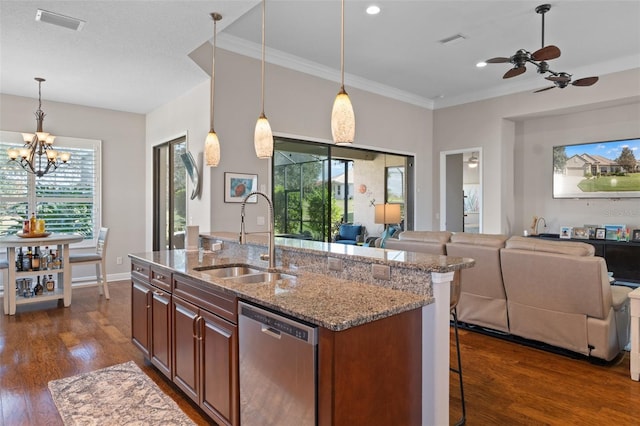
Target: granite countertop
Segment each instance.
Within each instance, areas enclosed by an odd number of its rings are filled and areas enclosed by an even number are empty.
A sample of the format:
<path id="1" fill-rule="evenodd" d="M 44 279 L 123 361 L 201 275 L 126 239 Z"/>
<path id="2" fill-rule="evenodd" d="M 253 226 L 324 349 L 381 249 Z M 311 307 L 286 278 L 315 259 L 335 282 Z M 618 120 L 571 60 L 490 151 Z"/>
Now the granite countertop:
<path id="1" fill-rule="evenodd" d="M 333 331 L 339 331 L 425 306 L 434 301 L 430 294 L 423 294 L 338 278 L 323 274 L 311 272 L 303 268 L 277 268 L 282 272 L 294 275 L 294 278 L 286 278 L 264 283 L 238 283 L 231 280 L 214 276 L 199 268 L 250 263 L 246 257 L 238 256 L 236 251 L 226 250 L 212 252 L 204 251 L 169 250 L 165 251 L 130 254 L 130 257 L 181 273 L 236 297 L 264 306 Z M 398 251 L 366 248 L 336 244 L 278 238 L 277 249 L 289 248 L 296 251 L 323 252 L 327 256 L 359 257 L 370 263 L 398 263 L 424 271 L 445 272 L 472 266 L 474 262 L 470 259 L 451 258 Z M 228 240 L 223 233 L 215 233 L 215 239 L 236 242 L 237 234 L 228 233 Z M 248 243 L 262 245 L 266 239 L 256 235 L 248 237 Z"/>

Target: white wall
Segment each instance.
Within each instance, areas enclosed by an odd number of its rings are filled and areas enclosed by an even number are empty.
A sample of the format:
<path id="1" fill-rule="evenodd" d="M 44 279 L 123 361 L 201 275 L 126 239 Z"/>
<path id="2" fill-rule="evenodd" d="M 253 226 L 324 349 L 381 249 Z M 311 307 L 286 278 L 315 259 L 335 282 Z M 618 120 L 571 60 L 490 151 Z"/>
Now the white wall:
<path id="1" fill-rule="evenodd" d="M 269 161 L 256 159 L 253 143 L 253 131 L 260 112 L 260 61 L 218 49 L 216 56 L 215 128 L 221 142 L 221 160 L 218 168 L 208 168 L 204 171 L 202 199 L 189 201 L 188 212 L 194 225 L 199 225 L 201 230 L 239 230 L 239 204 L 224 204 L 223 197 L 224 172 L 257 173 L 259 186 L 265 185 L 265 191 L 270 192 Z M 431 190 L 432 144 L 432 111 L 359 90 L 347 88 L 356 113 L 356 141 L 353 146 L 371 147 L 416 155 L 416 190 L 416 228 L 423 228 L 431 224 L 432 198 Z M 330 116 L 333 101 L 339 89 L 339 84 L 267 63 L 265 82 L 265 112 L 275 134 L 317 141 L 331 141 Z M 194 156 L 201 152 L 209 126 L 209 83 L 208 79 L 196 88 L 147 115 L 146 170 L 146 216 L 151 218 L 151 151 L 153 146 L 168 140 L 177 134 L 187 132 L 189 148 Z M 252 214 L 266 216 L 266 208 L 259 202 L 256 208 L 247 209 L 248 230 L 258 229 Z M 150 222 L 146 228 L 147 249 L 151 247 L 152 230 Z"/>
<path id="2" fill-rule="evenodd" d="M 540 93 L 527 92 L 441 109 L 434 111 L 434 156 L 443 151 L 481 146 L 483 150 L 483 233 L 521 234 L 525 223 L 527 226 L 534 214 L 549 217 L 562 216 L 563 225 L 573 223 L 574 218 L 580 225 L 584 207 L 582 203 L 562 202 L 562 207 L 551 200 L 551 184 L 533 183 L 529 177 L 526 186 L 519 180 L 522 172 L 529 167 L 538 167 L 538 163 L 531 163 L 523 157 L 525 151 L 517 148 L 525 144 L 531 144 L 540 130 L 535 124 L 540 120 L 545 124 L 552 123 L 560 129 L 557 134 L 576 139 L 574 143 L 620 137 L 640 137 L 640 115 L 637 111 L 637 106 L 640 102 L 640 67 L 632 70 L 602 76 L 597 84 L 588 88 L 570 87 L 563 90 L 556 89 Z M 607 109 L 619 105 L 634 105 L 623 122 L 616 124 L 615 120 L 596 122 L 597 117 L 611 116 Z M 439 188 L 437 184 L 433 188 L 433 218 L 439 209 Z M 551 163 L 550 153 L 544 159 L 545 153 L 541 150 L 538 154 L 543 166 Z M 440 171 L 438 163 L 433 163 L 433 181 L 437 183 Z M 619 205 L 626 211 L 626 204 L 634 201 L 626 201 Z M 435 219 L 431 225 L 434 230 L 439 228 Z"/>
<path id="3" fill-rule="evenodd" d="M 57 136 L 102 140 L 102 225 L 110 228 L 107 258 L 107 272 L 110 277 L 128 276 L 129 268 L 128 253 L 145 251 L 145 224 L 149 217 L 144 215 L 144 195 L 146 191 L 144 175 L 144 163 L 145 117 L 142 115 L 47 101 L 44 99 L 42 107 L 46 114 L 43 129 Z M 35 131 L 36 124 L 34 113 L 38 105 L 36 99 L 0 94 L 0 129 L 7 131 Z M 117 256 L 123 257 L 123 263 L 117 266 L 116 261 Z M 74 278 L 79 275 L 74 270 Z"/>
<path id="4" fill-rule="evenodd" d="M 531 225 L 533 215 L 543 216 L 549 227 L 549 232 L 559 233 L 559 226 L 582 226 L 586 224 L 619 224 L 628 225 L 632 229 L 640 229 L 640 201 L 636 199 L 622 199 L 618 200 L 602 199 L 593 200 L 561 199 L 554 199 L 550 196 L 552 185 L 552 146 L 557 145 L 594 142 L 613 139 L 636 138 L 640 137 L 640 103 L 541 118 L 535 118 L 517 124 L 515 156 L 518 160 L 515 188 L 515 197 L 516 213 L 515 230 L 520 232 Z M 640 153 L 635 154 L 640 159 Z"/>

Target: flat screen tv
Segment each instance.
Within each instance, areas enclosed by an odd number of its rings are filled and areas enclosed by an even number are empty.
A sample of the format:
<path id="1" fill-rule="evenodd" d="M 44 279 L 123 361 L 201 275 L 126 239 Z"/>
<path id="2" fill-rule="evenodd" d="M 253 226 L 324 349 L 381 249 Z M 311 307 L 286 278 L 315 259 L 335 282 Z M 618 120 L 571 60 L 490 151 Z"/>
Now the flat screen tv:
<path id="1" fill-rule="evenodd" d="M 624 139 L 572 145 L 553 146 L 553 198 L 640 198 L 640 139 Z"/>

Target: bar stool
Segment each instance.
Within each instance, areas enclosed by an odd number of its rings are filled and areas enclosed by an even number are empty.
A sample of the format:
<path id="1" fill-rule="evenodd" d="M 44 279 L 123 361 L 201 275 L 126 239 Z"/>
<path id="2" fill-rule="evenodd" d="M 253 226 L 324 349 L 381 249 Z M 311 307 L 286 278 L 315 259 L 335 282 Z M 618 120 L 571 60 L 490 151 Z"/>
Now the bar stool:
<path id="1" fill-rule="evenodd" d="M 106 271 L 107 241 L 109 228 L 102 227 L 100 229 L 97 241 L 95 253 L 87 253 L 69 254 L 69 262 L 71 267 L 82 264 L 95 264 L 96 272 L 96 279 L 98 284 L 99 294 L 103 295 L 103 291 L 106 299 L 110 298 L 107 280 Z"/>
<path id="2" fill-rule="evenodd" d="M 458 330 L 457 309 L 457 305 L 460 298 L 461 288 L 460 270 L 454 272 L 454 278 L 451 283 L 450 302 L 450 308 L 454 330 L 457 356 L 457 368 L 450 367 L 450 371 L 458 374 L 459 378 L 460 393 L 461 397 L 462 416 L 456 424 L 456 426 L 464 425 L 466 422 L 466 411 L 464 394 L 463 383 L 461 360 Z"/>

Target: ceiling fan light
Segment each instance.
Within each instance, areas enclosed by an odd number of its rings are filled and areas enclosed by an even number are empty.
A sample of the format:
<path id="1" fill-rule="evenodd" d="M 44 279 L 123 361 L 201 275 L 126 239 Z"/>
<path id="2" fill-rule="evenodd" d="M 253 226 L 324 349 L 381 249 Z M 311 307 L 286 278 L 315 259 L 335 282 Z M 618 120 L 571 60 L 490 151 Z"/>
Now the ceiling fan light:
<path id="1" fill-rule="evenodd" d="M 274 144 L 272 131 L 269 123 L 263 112 L 257 121 L 254 134 L 254 144 L 256 155 L 259 159 L 267 159 L 273 157 L 273 148 Z"/>
<path id="2" fill-rule="evenodd" d="M 335 99 L 333 106 L 331 118 L 331 126 L 333 139 L 335 144 L 349 144 L 353 143 L 355 136 L 355 116 L 352 104 L 349 97 L 344 88 L 342 88 Z"/>
<path id="3" fill-rule="evenodd" d="M 208 133 L 205 142 L 205 160 L 207 166 L 215 167 L 219 164 L 220 158 L 220 143 L 217 135 L 213 129 Z"/>

